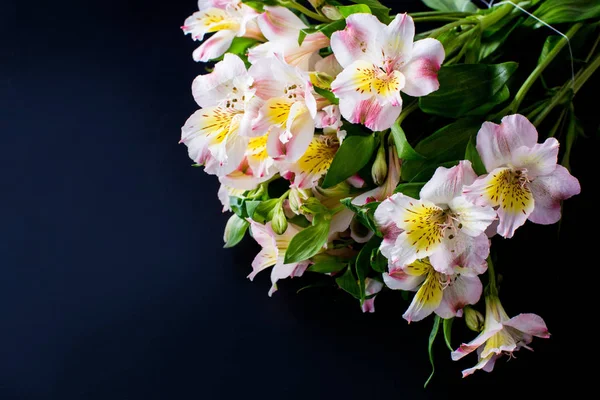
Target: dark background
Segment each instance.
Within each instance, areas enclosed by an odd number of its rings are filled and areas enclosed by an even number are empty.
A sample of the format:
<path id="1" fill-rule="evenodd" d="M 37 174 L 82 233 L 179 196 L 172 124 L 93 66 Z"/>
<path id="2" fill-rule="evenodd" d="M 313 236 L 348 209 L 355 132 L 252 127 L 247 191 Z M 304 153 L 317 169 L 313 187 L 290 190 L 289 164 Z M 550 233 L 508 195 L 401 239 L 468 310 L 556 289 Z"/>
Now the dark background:
<path id="1" fill-rule="evenodd" d="M 553 336 L 550 340 L 534 340 L 535 354 L 522 349 L 511 362 L 500 361 L 491 375 L 482 371 L 462 381 L 459 370 L 475 364 L 475 355 L 455 364 L 441 340 L 436 345 L 437 373 L 427 391 L 421 388 L 430 371 L 426 349 L 431 320 L 407 326 L 401 315 L 408 306 L 397 293 L 385 293 L 376 300 L 377 313 L 365 316 L 351 298 L 333 289 L 313 289 L 295 293 L 307 280 L 284 281 L 273 298 L 268 298 L 269 273 L 260 274 L 253 284 L 245 278 L 258 247 L 248 238 L 236 249 L 222 249 L 222 231 L 227 220 L 216 197 L 217 179 L 190 165 L 185 146 L 178 144 L 181 126 L 196 107 L 191 95 L 190 83 L 203 69 L 190 58 L 196 44 L 178 28 L 196 8 L 195 0 L 163 1 L 1 1 L 1 60 L 0 191 L 0 399 L 221 399 L 244 398 L 324 399 L 408 398 L 413 399 L 485 396 L 545 398 L 564 388 L 574 391 L 585 382 L 583 359 L 595 363 L 595 305 L 597 212 L 592 204 L 597 158 L 596 81 L 578 95 L 578 113 L 591 138 L 577 142 L 571 171 L 582 180 L 583 194 L 567 202 L 559 239 L 556 228 L 529 225 L 519 230 L 514 240 L 499 243 L 498 269 L 504 276 L 502 297 L 508 313 L 533 312 L 543 316 Z M 398 10 L 423 10 L 420 1 L 395 1 Z M 459 327 L 454 332 L 454 345 L 475 336 Z"/>

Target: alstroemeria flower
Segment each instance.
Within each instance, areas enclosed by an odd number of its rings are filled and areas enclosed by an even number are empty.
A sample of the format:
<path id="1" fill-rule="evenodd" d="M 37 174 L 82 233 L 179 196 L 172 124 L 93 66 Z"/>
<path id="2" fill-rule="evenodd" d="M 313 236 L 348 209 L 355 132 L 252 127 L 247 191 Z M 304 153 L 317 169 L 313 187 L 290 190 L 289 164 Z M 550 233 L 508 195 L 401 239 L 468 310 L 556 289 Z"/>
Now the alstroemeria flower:
<path id="1" fill-rule="evenodd" d="M 253 270 L 248 277 L 251 281 L 260 272 L 265 269 L 272 266 L 271 275 L 272 286 L 269 292 L 270 297 L 277 289 L 277 281 L 284 278 L 301 276 L 309 265 L 308 261 L 303 261 L 298 263 L 284 264 L 285 253 L 291 240 L 300 230 L 290 223 L 283 235 L 277 235 L 271 227 L 271 221 L 264 225 L 248 219 L 253 238 L 262 246 L 262 249 L 255 258 L 252 263 Z"/>
<path id="2" fill-rule="evenodd" d="M 463 344 L 451 354 L 452 359 L 456 361 L 477 349 L 479 362 L 473 367 L 463 371 L 463 377 L 468 376 L 478 369 L 482 369 L 487 372 L 491 372 L 495 362 L 503 353 L 509 355 L 523 347 L 531 350 L 528 346 L 534 336 L 542 338 L 549 338 L 550 334 L 542 318 L 535 314 L 520 314 L 510 319 L 496 295 L 486 295 L 486 313 L 483 331 L 474 340 L 467 344 Z"/>
<path id="3" fill-rule="evenodd" d="M 293 186 L 303 189 L 311 188 L 317 185 L 320 179 L 328 170 L 339 147 L 339 141 L 335 135 L 316 134 L 313 138 L 307 149 L 301 157 L 295 162 L 289 165 L 288 170 L 294 173 Z"/>
<path id="4" fill-rule="evenodd" d="M 264 40 L 259 28 L 255 20 L 259 14 L 250 7 L 244 4 L 239 0 L 198 0 L 199 11 L 186 19 L 182 28 L 185 34 L 190 34 L 194 40 L 202 41 L 207 33 L 216 32 L 193 52 L 193 60 L 201 62 L 205 62 L 223 55 L 229 48 L 235 37 L 246 37 Z"/>
<path id="5" fill-rule="evenodd" d="M 382 185 L 377 187 L 358 196 L 352 201 L 353 204 L 358 205 L 363 205 L 373 201 L 382 201 L 393 195 L 396 188 L 400 180 L 401 168 L 401 163 L 397 155 L 397 151 L 394 145 L 388 147 L 388 171 L 386 179 Z"/>
<path id="6" fill-rule="evenodd" d="M 579 181 L 571 175 L 567 169 L 557 163 L 559 143 L 555 138 L 549 138 L 542 144 L 537 144 L 538 136 L 536 128 L 522 115 L 516 114 L 504 117 L 499 125 L 489 122 L 484 123 L 478 133 L 476 147 L 489 174 L 478 178 L 476 182 L 464 190 L 465 196 L 478 204 L 484 204 L 496 207 L 499 219 L 497 233 L 507 238 L 512 237 L 516 229 L 525 223 L 526 219 L 539 224 L 552 224 L 558 221 L 561 215 L 560 202 L 580 193 Z"/>
<path id="7" fill-rule="evenodd" d="M 366 296 L 372 296 L 371 298 L 365 299 L 361 306 L 361 308 L 364 313 L 368 312 L 373 313 L 375 312 L 375 308 L 374 303 L 377 292 L 378 294 L 383 288 L 383 284 L 379 281 L 369 278 L 365 278 L 365 292 Z"/>
<path id="8" fill-rule="evenodd" d="M 248 73 L 244 63 L 238 56 L 231 54 L 226 54 L 223 60 L 216 64 L 213 73 L 198 76 L 193 82 L 192 91 L 197 104 L 202 108 L 194 113 L 186 122 L 182 129 L 182 137 L 181 141 L 187 145 L 190 158 L 199 164 L 204 164 L 206 173 L 224 176 L 236 170 L 245 157 L 248 141 L 247 137 L 251 129 L 251 122 L 258 107 L 255 103 L 261 103 L 260 99 L 254 97 L 254 91 L 251 87 L 253 80 Z"/>
<path id="9" fill-rule="evenodd" d="M 438 89 L 439 85 L 437 73 L 445 57 L 444 48 L 438 40 L 430 38 L 423 39 L 413 43 L 415 29 L 412 18 L 406 14 L 398 14 L 389 25 L 383 25 L 374 15 L 358 13 L 349 16 L 346 20 L 346 29 L 334 32 L 331 38 L 331 46 L 336 58 L 344 69 L 331 84 L 332 91 L 338 98 L 342 116 L 352 123 L 361 123 L 374 131 L 380 131 L 390 128 L 399 115 L 402 107 L 401 91 L 411 96 L 424 96 Z"/>
<path id="10" fill-rule="evenodd" d="M 298 67 L 306 71 L 314 69 L 315 63 L 321 59 L 318 53 L 320 49 L 330 46 L 330 39 L 321 32 L 317 32 L 306 35 L 301 45 L 298 44 L 298 40 L 299 34 L 302 29 L 309 28 L 291 11 L 284 7 L 278 7 L 264 6 L 265 12 L 261 14 L 257 19 L 258 26 L 263 34 L 268 40 L 266 43 L 256 46 L 249 50 L 248 59 L 252 64 L 262 58 L 268 57 L 274 54 L 281 54 L 286 62 L 290 65 Z"/>
<path id="11" fill-rule="evenodd" d="M 420 201 L 400 193 L 395 194 L 382 202 L 375 212 L 375 219 L 384 234 L 384 239 L 381 246 L 381 252 L 389 261 L 390 268 L 401 268 L 414 262 L 418 259 L 429 258 L 436 271 L 452 275 L 455 267 L 478 268 L 485 260 L 489 253 L 489 241 L 484 231 L 497 216 L 491 207 L 474 205 L 462 196 L 463 187 L 474 182 L 477 177 L 469 161 L 461 161 L 458 165 L 449 169 L 442 167 L 438 168 L 431 179 L 420 191 Z"/>
<path id="12" fill-rule="evenodd" d="M 268 154 L 275 159 L 293 162 L 299 159 L 307 149 L 312 140 L 315 128 L 314 118 L 317 111 L 316 101 L 312 91 L 312 85 L 307 73 L 286 63 L 278 56 L 270 59 L 262 59 L 250 67 L 249 72 L 254 79 L 253 87 L 256 91 L 256 96 L 264 100 L 264 104 L 260 109 L 258 116 L 253 123 L 251 136 L 262 136 L 269 131 L 269 137 L 267 145 Z"/>
<path id="13" fill-rule="evenodd" d="M 414 261 L 414 262 L 402 268 L 393 269 L 388 273 L 383 274 L 384 282 L 389 288 L 399 290 L 418 290 L 403 316 L 409 323 L 413 321 L 420 321 L 434 312 L 442 318 L 449 318 L 462 315 L 462 310 L 466 305 L 475 304 L 479 301 L 482 291 L 482 284 L 477 275 L 485 269 L 473 270 L 465 268 L 457 268 L 457 273 L 446 275 L 435 270 L 427 258 Z"/>

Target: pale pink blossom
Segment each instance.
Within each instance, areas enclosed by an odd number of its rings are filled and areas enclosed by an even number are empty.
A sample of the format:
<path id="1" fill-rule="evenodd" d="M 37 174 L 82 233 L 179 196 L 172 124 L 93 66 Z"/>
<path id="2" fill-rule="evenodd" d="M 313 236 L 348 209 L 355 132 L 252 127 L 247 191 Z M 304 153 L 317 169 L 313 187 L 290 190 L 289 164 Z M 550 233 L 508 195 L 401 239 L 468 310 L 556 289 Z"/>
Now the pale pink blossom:
<path id="1" fill-rule="evenodd" d="M 555 138 L 548 138 L 544 143 L 538 144 L 538 131 L 523 115 L 516 114 L 504 117 L 499 125 L 489 122 L 483 124 L 477 135 L 477 150 L 489 174 L 480 177 L 471 185 L 464 189 L 465 196 L 477 204 L 497 207 L 499 222 L 497 233 L 507 238 L 512 237 L 516 229 L 524 224 L 526 220 L 541 224 L 552 224 L 557 222 L 561 215 L 561 201 L 580 193 L 579 181 L 571 175 L 567 169 L 557 163 L 559 143 Z"/>
<path id="2" fill-rule="evenodd" d="M 398 14 L 388 26 L 384 25 L 374 15 L 359 13 L 349 16 L 346 20 L 346 29 L 334 32 L 331 38 L 331 46 L 338 62 L 344 69 L 331 84 L 332 91 L 338 97 L 342 115 L 350 122 L 363 124 L 375 132 L 390 128 L 401 112 L 402 104 L 401 92 L 417 97 L 424 96 L 438 89 L 439 85 L 437 74 L 445 56 L 443 47 L 438 40 L 430 38 L 423 39 L 413 43 L 415 30 L 412 18 L 406 14 Z"/>

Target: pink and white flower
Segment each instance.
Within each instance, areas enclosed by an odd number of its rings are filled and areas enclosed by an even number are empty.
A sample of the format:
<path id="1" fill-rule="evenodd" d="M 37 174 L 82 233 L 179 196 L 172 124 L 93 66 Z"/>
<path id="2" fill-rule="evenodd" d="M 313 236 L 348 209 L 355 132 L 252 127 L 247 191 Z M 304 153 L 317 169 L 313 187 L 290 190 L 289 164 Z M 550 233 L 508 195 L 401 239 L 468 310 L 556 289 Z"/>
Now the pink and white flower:
<path id="1" fill-rule="evenodd" d="M 482 369 L 487 372 L 491 372 L 497 359 L 503 354 L 507 354 L 512 357 L 514 352 L 522 348 L 532 350 L 528 346 L 534 336 L 549 339 L 550 335 L 543 319 L 535 314 L 520 314 L 515 317 L 510 318 L 503 308 L 497 296 L 490 294 L 485 297 L 486 307 L 486 313 L 483 331 L 474 340 L 467 344 L 461 344 L 459 348 L 451 354 L 452 359 L 456 361 L 477 349 L 479 362 L 473 367 L 463 371 L 463 377 L 468 376 L 478 369 Z"/>
<path id="2" fill-rule="evenodd" d="M 317 106 L 308 74 L 296 67 L 288 65 L 278 55 L 276 57 L 269 59 L 262 59 L 250 67 L 249 72 L 255 81 L 253 87 L 256 91 L 256 96 L 264 100 L 264 105 L 260 108 L 257 118 L 253 121 L 252 130 L 249 136 L 261 136 L 268 133 L 269 135 L 267 144 L 268 154 L 277 161 L 295 162 L 304 154 L 312 140 L 315 128 L 314 120 L 317 110 Z"/>
<path id="3" fill-rule="evenodd" d="M 414 261 L 414 262 L 402 268 L 395 268 L 383 274 L 384 282 L 389 288 L 399 290 L 418 290 L 403 316 L 409 323 L 413 321 L 420 321 L 434 312 L 442 318 L 451 318 L 455 316 L 462 316 L 462 309 L 467 305 L 475 304 L 479 301 L 482 291 L 482 283 L 477 275 L 485 271 L 485 269 L 475 270 L 467 268 L 456 268 L 456 273 L 446 274 L 435 271 L 428 258 Z"/>
<path id="4" fill-rule="evenodd" d="M 263 41 L 264 39 L 255 20 L 259 15 L 256 11 L 244 4 L 239 0 L 198 0 L 199 11 L 186 19 L 182 28 L 185 34 L 190 34 L 194 40 L 203 41 L 205 34 L 216 32 L 193 52 L 193 60 L 201 62 L 205 62 L 223 55 L 229 48 L 235 37 L 248 37 Z"/>
<path id="5" fill-rule="evenodd" d="M 376 294 L 380 292 L 383 288 L 383 283 L 374 279 L 366 278 L 365 281 L 365 293 L 367 297 L 373 296 L 364 300 L 361 306 L 361 308 L 364 313 L 368 312 L 373 313 L 375 312 L 375 308 L 374 301 L 375 303 Z"/>
<path id="6" fill-rule="evenodd" d="M 409 265 L 417 260 L 428 257 L 434 270 L 452 276 L 456 267 L 480 269 L 489 253 L 489 240 L 484 232 L 496 217 L 494 210 L 488 206 L 478 206 L 471 203 L 462 195 L 463 187 L 474 182 L 477 177 L 469 161 L 461 161 L 457 166 L 450 168 L 439 167 L 431 179 L 420 191 L 420 201 L 400 193 L 395 194 L 382 202 L 375 212 L 375 219 L 384 234 L 384 239 L 381 246 L 381 252 L 388 259 L 391 270 Z"/>
<path id="7" fill-rule="evenodd" d="M 390 128 L 401 112 L 402 104 L 401 92 L 414 96 L 424 96 L 439 89 L 437 75 L 445 56 L 442 44 L 436 39 L 428 38 L 413 42 L 415 30 L 412 18 L 406 14 L 398 14 L 388 26 L 384 25 L 374 15 L 359 13 L 348 16 L 346 20 L 346 29 L 332 33 L 331 46 L 337 60 L 344 69 L 331 84 L 332 91 L 338 97 L 342 116 L 352 123 L 361 123 L 376 132 Z"/>
<path id="8" fill-rule="evenodd" d="M 216 64 L 213 73 L 198 76 L 193 82 L 192 89 L 195 100 L 201 108 L 190 117 L 182 128 L 182 136 L 181 141 L 187 145 L 190 158 L 199 164 L 204 164 L 206 173 L 224 176 L 234 171 L 244 158 L 248 142 L 248 133 L 251 129 L 251 122 L 254 116 L 252 112 L 245 112 L 256 108 L 249 105 L 260 100 L 254 98 L 254 91 L 251 87 L 253 80 L 247 72 L 244 62 L 236 55 L 226 54 L 224 60 Z"/>
<path id="9" fill-rule="evenodd" d="M 289 65 L 296 66 L 306 71 L 314 69 L 315 63 L 321 59 L 318 53 L 320 49 L 324 48 L 329 46 L 330 42 L 329 38 L 320 32 L 311 33 L 306 35 L 301 45 L 298 44 L 298 38 L 301 30 L 308 28 L 301 19 L 288 9 L 283 7 L 277 7 L 265 6 L 265 11 L 256 19 L 261 31 L 268 41 L 251 49 L 248 54 L 249 61 L 253 63 L 262 58 L 270 57 L 275 54 L 280 54 Z"/>
<path id="10" fill-rule="evenodd" d="M 477 204 L 497 207 L 499 222 L 497 233 L 507 238 L 512 237 L 516 229 L 524 224 L 527 219 L 537 224 L 552 224 L 558 221 L 561 215 L 561 201 L 580 193 L 579 181 L 571 175 L 567 169 L 557 163 L 559 143 L 555 138 L 548 138 L 544 143 L 538 144 L 538 132 L 527 118 L 518 114 L 503 117 L 500 125 L 489 122 L 484 123 L 478 133 L 476 147 L 489 174 L 478 178 L 474 183 L 464 189 L 464 196 Z"/>
<path id="11" fill-rule="evenodd" d="M 291 277 L 297 277 L 302 275 L 308 266 L 308 261 L 304 261 L 296 263 L 284 264 L 285 253 L 291 240 L 300 230 L 289 222 L 285 232 L 281 235 L 277 235 L 271 227 L 271 221 L 264 225 L 248 219 L 253 238 L 262 246 L 262 249 L 255 258 L 252 264 L 253 271 L 247 276 L 251 281 L 258 273 L 267 268 L 273 266 L 271 273 L 272 286 L 269 292 L 270 297 L 277 289 L 277 280 Z"/>

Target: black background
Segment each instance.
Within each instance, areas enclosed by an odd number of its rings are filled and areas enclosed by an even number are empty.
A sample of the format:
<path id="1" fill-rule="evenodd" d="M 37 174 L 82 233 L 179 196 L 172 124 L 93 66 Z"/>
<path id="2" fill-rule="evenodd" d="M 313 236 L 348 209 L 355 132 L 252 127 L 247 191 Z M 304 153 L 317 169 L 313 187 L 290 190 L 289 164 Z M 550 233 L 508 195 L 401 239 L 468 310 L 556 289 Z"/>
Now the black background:
<path id="1" fill-rule="evenodd" d="M 242 398 L 327 399 L 487 397 L 527 395 L 544 399 L 559 389 L 575 390 L 585 381 L 583 359 L 595 363 L 594 281 L 598 282 L 594 253 L 597 214 L 593 200 L 597 156 L 595 82 L 579 94 L 578 112 L 591 138 L 577 142 L 572 171 L 582 181 L 583 193 L 565 204 L 565 219 L 558 239 L 556 227 L 527 225 L 510 241 L 500 241 L 498 267 L 504 276 L 502 299 L 510 315 L 529 311 L 543 315 L 553 336 L 550 340 L 534 340 L 535 354 L 522 349 L 511 362 L 500 361 L 492 374 L 481 372 L 463 380 L 459 370 L 475 364 L 475 355 L 455 364 L 441 340 L 436 345 L 437 373 L 428 389 L 421 388 L 430 371 L 426 349 L 431 320 L 407 325 L 401 316 L 407 305 L 396 292 L 378 296 L 375 315 L 363 315 L 355 302 L 334 289 L 314 289 L 295 294 L 309 279 L 284 281 L 273 298 L 268 298 L 269 273 L 260 274 L 253 284 L 245 278 L 258 247 L 248 238 L 236 249 L 222 249 L 222 231 L 227 219 L 216 196 L 218 180 L 191 166 L 185 147 L 178 144 L 181 125 L 196 108 L 189 86 L 202 67 L 191 60 L 191 51 L 198 45 L 178 29 L 186 17 L 196 10 L 196 1 L 2 1 L 0 16 L 2 30 L 0 136 L 2 190 L 0 194 L 0 399 L 223 399 Z M 419 1 L 395 1 L 398 10 L 416 11 L 424 8 Z M 475 335 L 457 327 L 453 344 L 470 339 Z"/>

